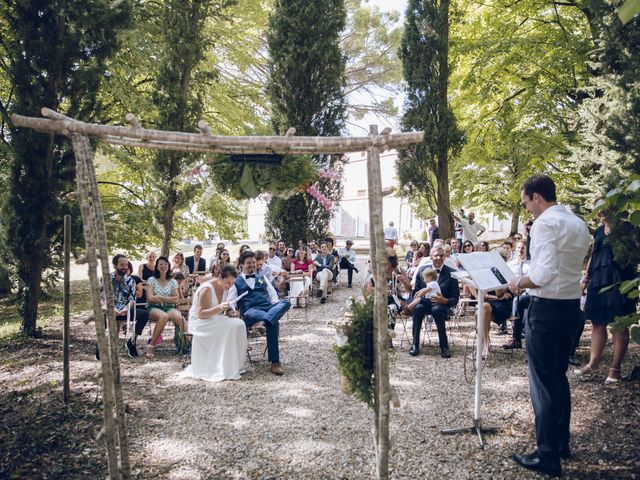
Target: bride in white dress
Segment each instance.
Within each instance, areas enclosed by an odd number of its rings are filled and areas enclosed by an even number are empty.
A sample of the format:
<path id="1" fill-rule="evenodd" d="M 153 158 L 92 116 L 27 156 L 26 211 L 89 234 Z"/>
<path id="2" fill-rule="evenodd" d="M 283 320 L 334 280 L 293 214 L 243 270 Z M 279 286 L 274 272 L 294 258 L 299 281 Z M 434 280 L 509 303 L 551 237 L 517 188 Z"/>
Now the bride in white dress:
<path id="1" fill-rule="evenodd" d="M 193 335 L 191 359 L 191 364 L 179 376 L 184 377 L 191 377 L 216 382 L 224 380 L 237 380 L 245 371 L 245 360 L 247 349 L 247 341 L 246 326 L 242 320 L 224 315 L 230 306 L 226 301 L 229 288 L 235 283 L 237 272 L 233 266 L 226 266 L 222 269 L 221 278 L 212 279 L 201 284 L 194 296 L 191 309 L 189 313 L 189 332 Z"/>

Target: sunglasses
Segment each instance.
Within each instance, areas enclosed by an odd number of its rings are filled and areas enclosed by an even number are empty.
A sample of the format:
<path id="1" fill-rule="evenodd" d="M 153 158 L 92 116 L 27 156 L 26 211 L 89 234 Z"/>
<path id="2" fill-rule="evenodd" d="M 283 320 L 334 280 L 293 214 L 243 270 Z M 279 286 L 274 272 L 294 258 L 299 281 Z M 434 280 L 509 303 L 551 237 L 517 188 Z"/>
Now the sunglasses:
<path id="1" fill-rule="evenodd" d="M 224 255 L 229 256 L 229 253 L 227 252 L 222 252 L 221 255 Z"/>
<path id="2" fill-rule="evenodd" d="M 274 251 L 277 249 L 273 248 L 269 248 L 269 251 Z"/>

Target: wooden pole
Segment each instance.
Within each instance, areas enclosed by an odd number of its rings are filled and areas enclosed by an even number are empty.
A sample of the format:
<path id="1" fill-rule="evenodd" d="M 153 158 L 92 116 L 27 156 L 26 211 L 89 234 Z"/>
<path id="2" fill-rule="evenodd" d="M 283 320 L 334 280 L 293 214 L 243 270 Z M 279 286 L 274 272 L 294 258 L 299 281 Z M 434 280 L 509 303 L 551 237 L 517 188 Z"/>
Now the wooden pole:
<path id="1" fill-rule="evenodd" d="M 376 441 L 377 479 L 382 480 L 387 480 L 389 476 L 389 403 L 391 394 L 389 380 L 388 341 L 389 342 L 387 312 L 386 254 L 383 230 L 382 209 L 382 193 L 380 163 L 380 149 L 372 145 L 367 152 L 367 160 L 370 236 L 372 266 L 375 283 L 374 304 L 374 375 L 375 379 Z M 376 125 L 370 125 L 370 134 L 372 140 L 378 138 L 378 129 Z"/>
<path id="2" fill-rule="evenodd" d="M 121 478 L 118 462 L 117 439 L 117 427 L 114 416 L 115 404 L 114 381 L 114 375 L 111 363 L 102 309 L 99 296 L 100 286 L 97 274 L 97 265 L 95 235 L 94 229 L 95 225 L 94 216 L 90 205 L 86 174 L 86 157 L 89 153 L 83 138 L 88 143 L 88 138 L 78 135 L 73 135 L 72 140 L 76 162 L 76 177 L 79 203 L 82 217 L 89 277 L 91 288 L 91 295 L 96 331 L 96 338 L 100 354 L 103 382 L 104 435 L 107 452 L 107 463 L 110 480 L 117 480 Z M 110 286 L 109 277 L 106 277 L 105 287 Z"/>
<path id="3" fill-rule="evenodd" d="M 109 331 L 109 343 L 111 364 L 114 374 L 114 388 L 120 462 L 121 477 L 125 480 L 130 479 L 130 462 L 129 458 L 125 406 L 121 382 L 121 376 L 118 353 L 119 347 L 119 334 L 115 315 L 114 298 L 111 283 L 104 281 Z M 103 279 L 110 278 L 107 238 L 102 203 L 99 193 L 93 158 L 93 151 L 88 137 L 82 137 L 81 141 L 88 153 L 85 157 L 86 165 L 87 180 L 94 216 L 98 247 Z"/>
<path id="4" fill-rule="evenodd" d="M 71 215 L 64 215 L 64 271 L 63 294 L 63 397 L 65 405 L 69 404 L 70 390 L 70 377 L 69 354 L 70 307 L 70 255 L 71 233 Z"/>

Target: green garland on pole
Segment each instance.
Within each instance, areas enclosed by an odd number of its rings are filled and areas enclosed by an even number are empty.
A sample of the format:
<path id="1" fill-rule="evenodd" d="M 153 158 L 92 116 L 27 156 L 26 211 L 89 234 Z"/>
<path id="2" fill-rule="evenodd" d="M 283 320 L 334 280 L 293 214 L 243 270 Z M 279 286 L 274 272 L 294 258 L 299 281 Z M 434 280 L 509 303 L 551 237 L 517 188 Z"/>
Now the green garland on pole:
<path id="1" fill-rule="evenodd" d="M 353 297 L 350 309 L 352 317 L 347 327 L 348 342 L 343 346 L 335 346 L 334 350 L 337 355 L 339 371 L 347 380 L 351 393 L 370 408 L 374 409 L 373 354 L 373 312 L 374 300 L 373 295 L 362 303 Z"/>
<path id="2" fill-rule="evenodd" d="M 287 198 L 297 192 L 302 191 L 305 185 L 313 182 L 318 177 L 310 156 L 302 155 L 287 155 L 283 157 L 281 163 L 269 163 L 233 162 L 228 155 L 219 155 L 211 159 L 209 171 L 213 183 L 218 191 L 225 193 L 238 200 L 252 199 L 263 193 L 269 193 L 277 197 Z"/>

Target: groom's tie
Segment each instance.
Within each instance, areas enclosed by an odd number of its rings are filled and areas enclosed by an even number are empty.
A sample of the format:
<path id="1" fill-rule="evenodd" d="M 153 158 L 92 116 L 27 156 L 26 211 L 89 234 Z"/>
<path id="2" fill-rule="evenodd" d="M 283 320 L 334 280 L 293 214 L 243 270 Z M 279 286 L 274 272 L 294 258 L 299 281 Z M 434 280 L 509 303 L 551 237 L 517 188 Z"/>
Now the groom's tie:
<path id="1" fill-rule="evenodd" d="M 251 274 L 249 275 L 245 275 L 246 280 L 247 279 L 252 278 L 254 278 L 255 280 L 256 276 L 255 274 Z"/>

